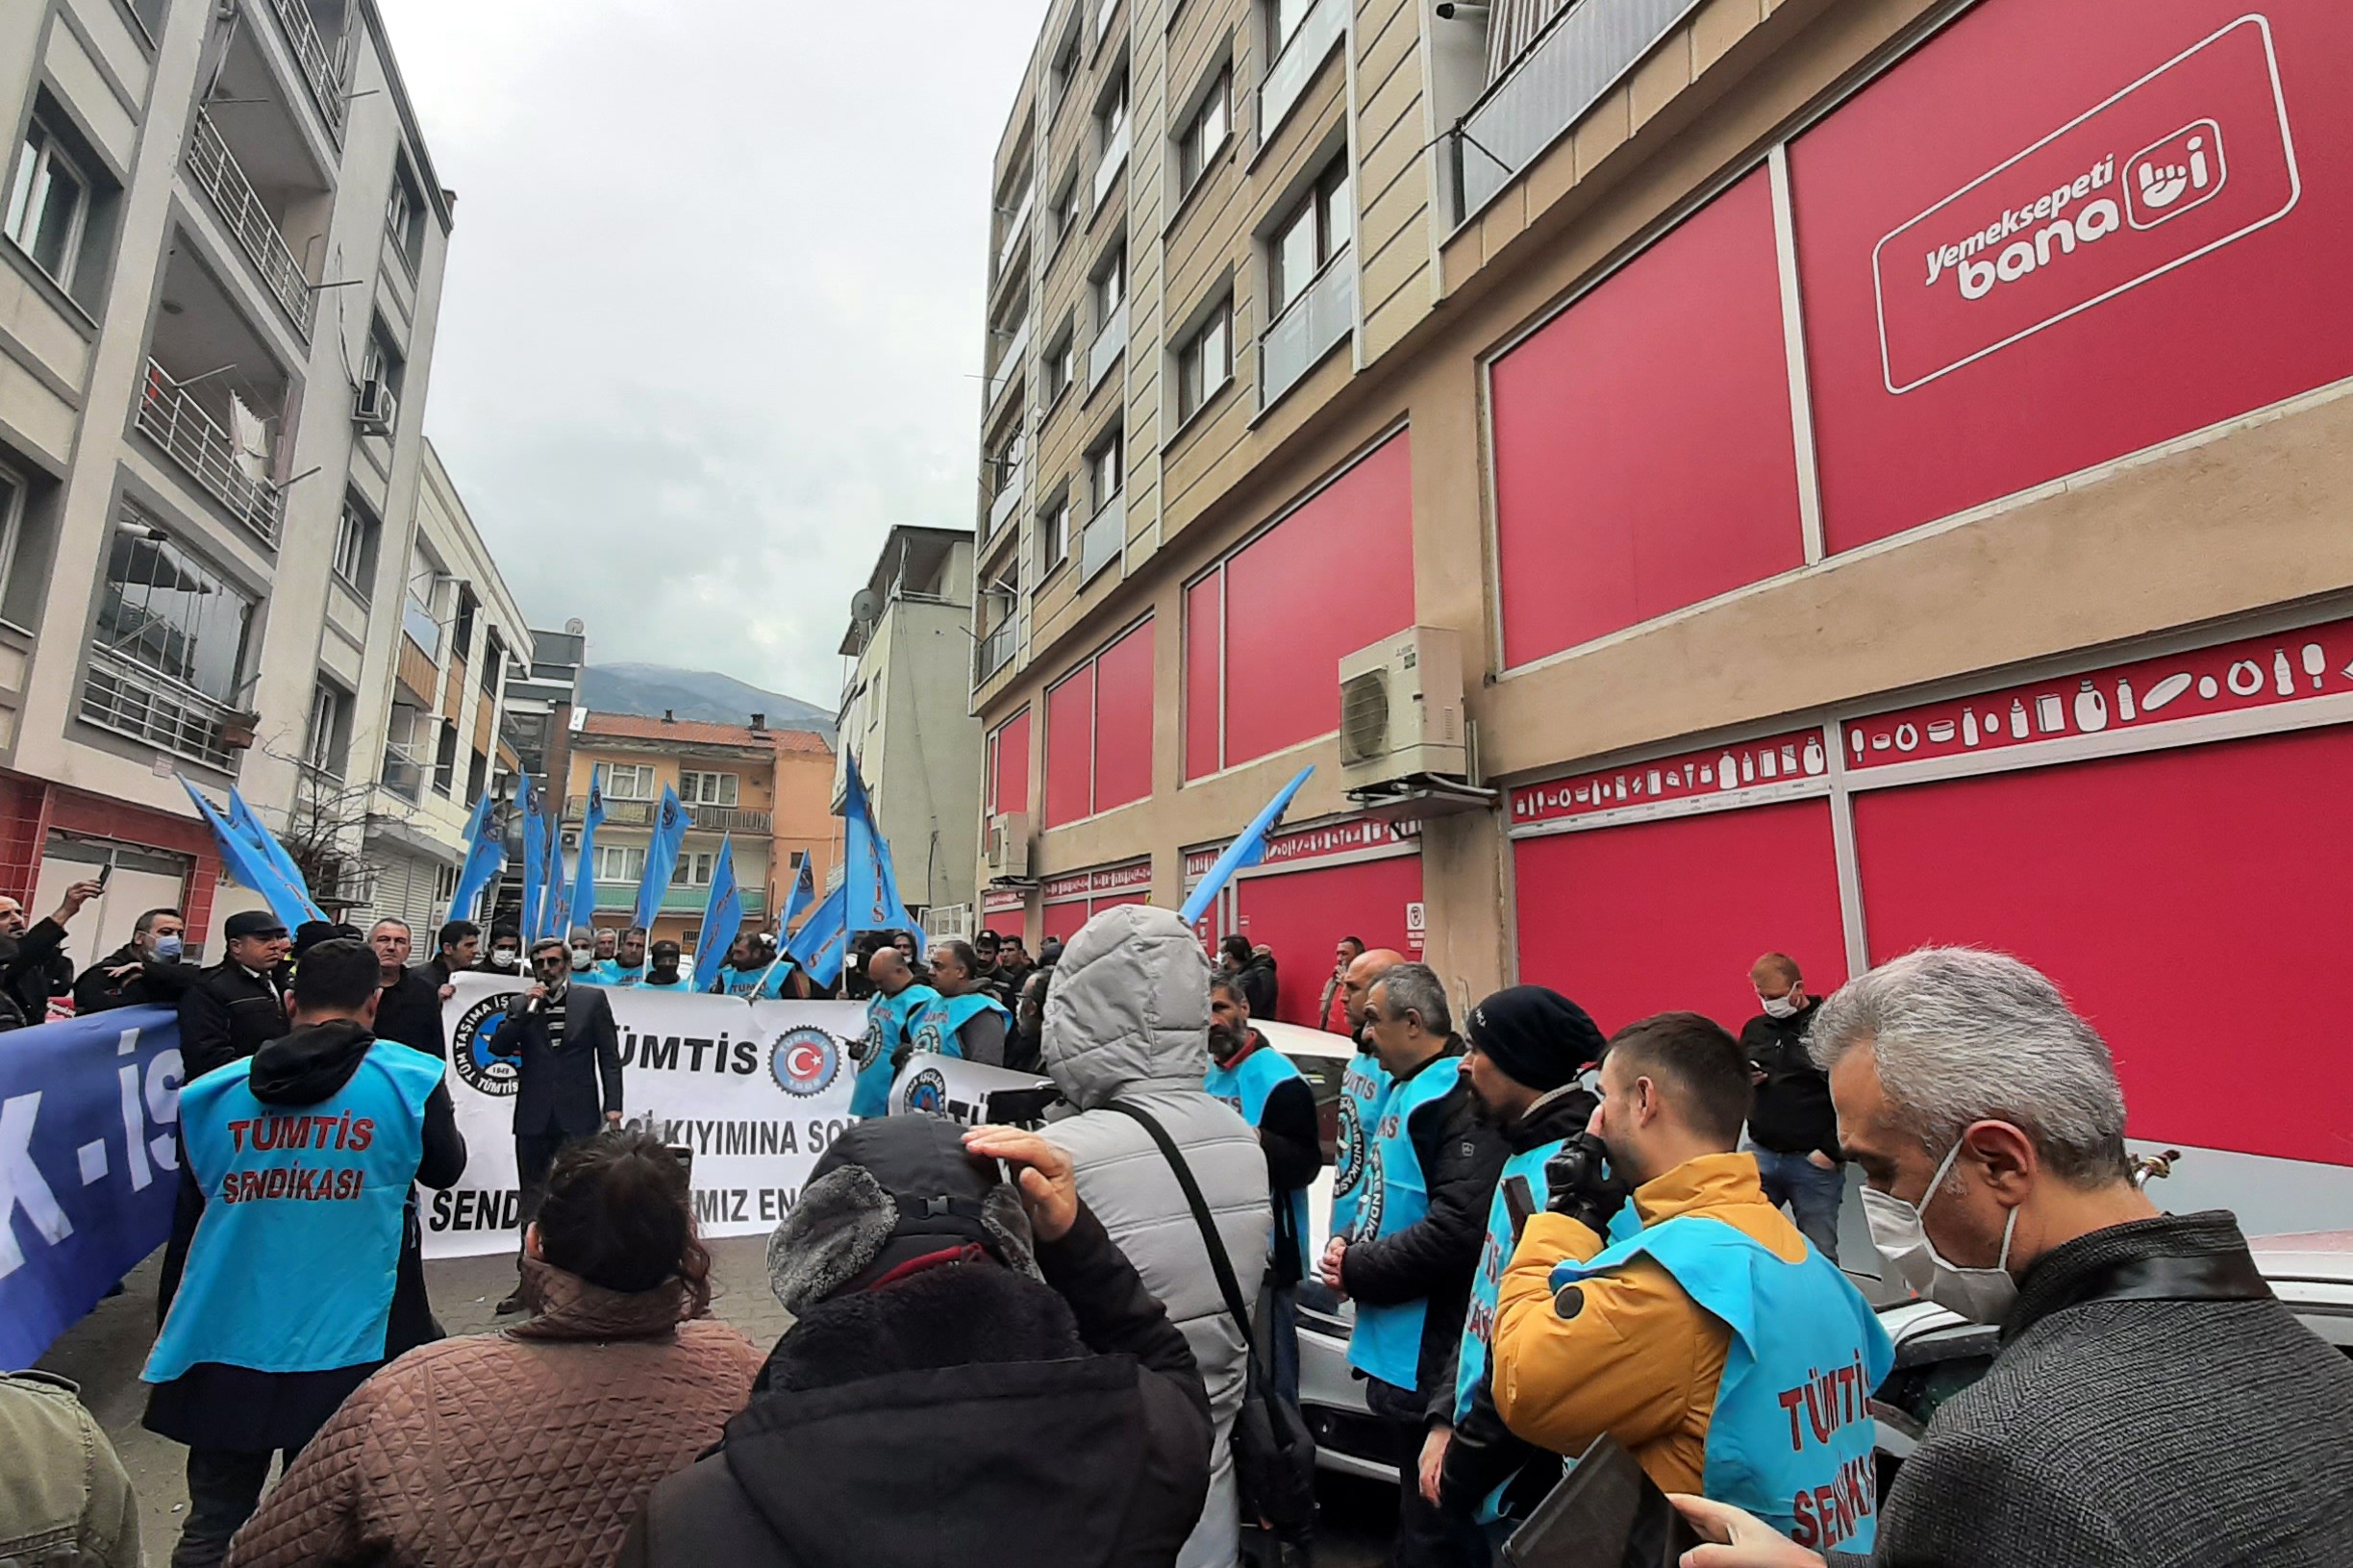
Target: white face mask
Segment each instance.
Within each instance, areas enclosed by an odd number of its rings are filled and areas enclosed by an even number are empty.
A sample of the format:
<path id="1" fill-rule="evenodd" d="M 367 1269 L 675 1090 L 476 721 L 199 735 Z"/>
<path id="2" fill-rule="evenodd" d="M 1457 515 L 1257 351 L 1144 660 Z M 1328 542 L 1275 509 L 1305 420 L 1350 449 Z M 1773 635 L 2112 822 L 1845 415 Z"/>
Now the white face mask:
<path id="1" fill-rule="evenodd" d="M 1959 1267 L 1939 1255 L 1925 1231 L 1922 1216 L 1962 1150 L 1957 1142 L 1932 1178 L 1918 1206 L 1865 1186 L 1861 1195 L 1873 1242 L 1910 1286 L 1920 1295 L 1976 1323 L 1998 1324 L 2016 1298 L 2016 1283 L 2006 1269 L 2018 1210 L 2013 1207 L 2006 1222 L 1997 1264 L 1991 1268 Z"/>
<path id="2" fill-rule="evenodd" d="M 571 969 L 576 972 L 586 971 L 592 967 L 596 961 L 592 949 L 581 948 L 570 949 L 569 959 Z"/>
<path id="3" fill-rule="evenodd" d="M 1783 1019 L 1793 1016 L 1803 1004 L 1794 990 L 1780 997 L 1768 998 L 1760 995 L 1759 1000 L 1764 1012 L 1766 1016 L 1776 1019 Z"/>

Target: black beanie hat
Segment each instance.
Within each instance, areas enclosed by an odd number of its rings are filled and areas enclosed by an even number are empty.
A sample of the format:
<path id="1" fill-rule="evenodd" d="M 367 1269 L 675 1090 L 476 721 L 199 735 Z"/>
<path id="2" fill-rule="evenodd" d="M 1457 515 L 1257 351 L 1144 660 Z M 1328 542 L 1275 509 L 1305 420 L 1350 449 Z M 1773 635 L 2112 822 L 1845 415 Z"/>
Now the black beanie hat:
<path id="1" fill-rule="evenodd" d="M 1601 1056 L 1606 1039 L 1585 1009 L 1549 987 L 1521 984 L 1496 992 L 1478 1004 L 1469 1014 L 1465 1031 L 1471 1044 L 1515 1083 L 1542 1093 L 1565 1085 Z"/>

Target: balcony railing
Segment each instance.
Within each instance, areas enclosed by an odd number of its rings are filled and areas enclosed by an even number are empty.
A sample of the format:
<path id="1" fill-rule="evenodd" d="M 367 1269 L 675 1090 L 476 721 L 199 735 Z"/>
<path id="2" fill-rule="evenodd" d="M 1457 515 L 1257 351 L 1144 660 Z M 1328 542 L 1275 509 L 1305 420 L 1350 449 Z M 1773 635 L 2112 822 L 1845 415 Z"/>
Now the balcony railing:
<path id="1" fill-rule="evenodd" d="M 989 375 L 986 389 L 985 411 L 993 411 L 1008 388 L 1021 380 L 1031 337 L 1031 323 L 1026 316 L 999 356 L 995 368 Z"/>
<path id="2" fill-rule="evenodd" d="M 241 248 L 260 272 L 272 294 L 306 342 L 312 335 L 315 298 L 289 246 L 259 198 L 208 112 L 200 108 L 185 157 L 190 177 L 206 191 Z"/>
<path id="3" fill-rule="evenodd" d="M 383 787 L 403 800 L 414 804 L 420 799 L 425 772 L 423 765 L 395 750 L 388 749 L 384 756 L 380 781 Z"/>
<path id="4" fill-rule="evenodd" d="M 1105 148 L 1094 178 L 1092 210 L 1099 210 L 1107 198 L 1126 161 L 1130 150 L 1130 131 L 1128 123 L 1124 120 Z"/>
<path id="5" fill-rule="evenodd" d="M 1355 305 L 1355 270 L 1351 251 L 1341 250 L 1268 327 L 1261 339 L 1260 388 L 1261 409 L 1270 407 L 1353 331 Z"/>
<path id="6" fill-rule="evenodd" d="M 1126 534 L 1123 494 L 1115 494 L 1107 501 L 1085 525 L 1080 541 L 1080 579 L 1082 584 L 1091 581 L 1102 569 L 1121 558 Z"/>
<path id="7" fill-rule="evenodd" d="M 270 8 L 277 15 L 290 48 L 300 65 L 320 114 L 338 143 L 341 137 L 345 116 L 342 73 L 329 52 L 305 0 L 270 0 Z"/>
<path id="8" fill-rule="evenodd" d="M 1348 11 L 1347 0 L 1317 0 L 1271 62 L 1259 90 L 1258 137 L 1262 145 L 1272 139 L 1318 71 L 1324 60 L 1338 46 L 1345 33 Z"/>
<path id="9" fill-rule="evenodd" d="M 111 649 L 92 647 L 79 712 L 83 720 L 145 742 L 171 753 L 225 770 L 231 768 L 231 753 L 221 740 L 222 722 L 235 711 L 229 705 L 183 682 L 139 663 Z"/>
<path id="10" fill-rule="evenodd" d="M 1124 351 L 1128 337 L 1128 309 L 1124 300 L 1113 312 L 1095 337 L 1089 354 L 1089 390 L 1090 395 Z"/>
<path id="11" fill-rule="evenodd" d="M 984 636 L 979 642 L 976 669 L 976 683 L 985 682 L 1012 660 L 1015 648 L 1017 625 L 1014 616 L 1009 612 L 1007 618 Z"/>
<path id="12" fill-rule="evenodd" d="M 609 795 L 605 799 L 605 824 L 609 826 L 633 827 L 651 827 L 659 802 L 615 799 Z M 587 809 L 586 796 L 568 796 L 565 807 L 565 820 L 572 822 L 582 821 Z"/>
<path id="13" fill-rule="evenodd" d="M 1455 143 L 1461 200 L 1458 223 L 1476 212 L 1613 88 L 1662 38 L 1697 6 L 1700 0 L 1581 0 L 1564 10 L 1529 49 L 1506 69 L 1464 115 Z"/>
<path id="14" fill-rule="evenodd" d="M 662 913 L 700 915 L 708 905 L 709 885 L 673 884 L 663 891 L 660 908 Z M 599 880 L 595 884 L 595 908 L 599 910 L 628 910 L 635 907 L 639 884 L 634 882 L 616 883 Z M 739 884 L 738 895 L 743 911 L 749 916 L 764 913 L 765 888 L 748 884 Z"/>
<path id="15" fill-rule="evenodd" d="M 404 595 L 402 629 L 430 660 L 438 661 L 440 648 L 441 629 L 431 609 L 418 603 L 414 598 Z"/>
<path id="16" fill-rule="evenodd" d="M 689 828 L 700 831 L 751 834 L 764 835 L 770 832 L 772 816 L 770 810 L 697 804 L 688 807 Z"/>
<path id="17" fill-rule="evenodd" d="M 150 360 L 136 422 L 138 427 L 261 539 L 274 549 L 283 518 L 285 497 L 277 485 L 248 475 L 238 461 L 238 449 L 229 436 L 160 364 Z"/>
<path id="18" fill-rule="evenodd" d="M 1014 464 L 1004 479 L 990 504 L 986 537 L 994 537 L 1016 511 L 1025 493 L 1028 465 L 1026 460 Z"/>
<path id="19" fill-rule="evenodd" d="M 1035 204 L 1036 186 L 1034 177 L 1016 202 L 1003 231 L 996 259 L 996 279 L 1002 280 L 1013 257 L 1026 234 Z"/>

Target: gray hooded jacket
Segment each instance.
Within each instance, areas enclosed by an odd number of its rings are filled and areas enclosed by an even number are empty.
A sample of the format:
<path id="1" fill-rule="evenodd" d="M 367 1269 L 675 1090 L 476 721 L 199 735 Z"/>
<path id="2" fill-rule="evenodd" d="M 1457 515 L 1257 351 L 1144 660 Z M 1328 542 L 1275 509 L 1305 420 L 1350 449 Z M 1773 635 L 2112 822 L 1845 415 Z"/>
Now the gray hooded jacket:
<path id="1" fill-rule="evenodd" d="M 1254 1132 L 1236 1111 L 1205 1093 L 1210 967 L 1198 937 L 1168 909 L 1127 905 L 1095 916 L 1064 946 L 1043 1015 L 1043 1067 L 1080 1113 L 1048 1125 L 1046 1133 L 1073 1157 L 1079 1192 L 1186 1337 L 1202 1372 L 1215 1426 L 1212 1485 L 1204 1514 L 1179 1559 L 1179 1568 L 1226 1568 L 1239 1558 L 1238 1500 L 1228 1439 L 1246 1386 L 1246 1345 L 1228 1314 L 1190 1207 L 1167 1162 L 1141 1125 L 1106 1106 L 1114 1100 L 1147 1110 L 1175 1140 L 1213 1211 L 1241 1294 L 1255 1308 L 1271 1233 L 1266 1162 Z"/>

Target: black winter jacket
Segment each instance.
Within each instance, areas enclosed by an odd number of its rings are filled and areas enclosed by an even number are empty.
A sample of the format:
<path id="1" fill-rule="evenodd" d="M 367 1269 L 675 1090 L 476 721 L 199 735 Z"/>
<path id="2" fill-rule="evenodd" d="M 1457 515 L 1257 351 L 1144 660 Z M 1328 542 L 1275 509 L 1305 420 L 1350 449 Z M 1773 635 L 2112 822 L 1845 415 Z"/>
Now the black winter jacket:
<path id="1" fill-rule="evenodd" d="M 36 1026 L 45 1021 L 49 998 L 67 993 L 73 983 L 72 961 L 61 951 L 67 933 L 55 919 L 43 917 L 12 942 L 0 937 L 0 1030 Z"/>
<path id="2" fill-rule="evenodd" d="M 1407 1129 L 1417 1154 L 1429 1197 L 1429 1209 L 1422 1219 L 1385 1237 L 1350 1244 L 1342 1259 L 1342 1282 L 1348 1296 L 1379 1307 L 1426 1300 L 1414 1394 L 1434 1405 L 1442 1393 L 1450 1399 L 1459 1340 L 1467 1311 L 1469 1289 L 1484 1242 L 1490 1202 L 1508 1149 L 1500 1132 L 1480 1118 L 1467 1078 L 1463 1078 L 1445 1094 L 1415 1108 Z M 1449 1051 L 1397 1081 L 1399 1087 L 1424 1070 L 1452 1071 L 1461 1047 L 1450 1044 Z"/>
<path id="3" fill-rule="evenodd" d="M 259 978 L 235 961 L 225 960 L 203 970 L 180 1000 L 181 1043 L 186 1082 L 191 1082 L 208 1072 L 255 1054 L 263 1044 L 285 1035 L 291 1027 L 280 996 L 285 982 L 280 976 L 276 991 L 268 979 Z"/>
<path id="4" fill-rule="evenodd" d="M 1836 1114 L 1825 1074 L 1815 1064 L 1804 1041 L 1821 1000 L 1810 997 L 1794 1015 L 1780 1020 L 1762 1013 L 1750 1019 L 1740 1031 L 1740 1043 L 1754 1070 L 1764 1072 L 1764 1082 L 1757 1085 L 1749 1124 L 1749 1136 L 1758 1147 L 1776 1153 L 1801 1155 L 1818 1151 L 1834 1158 L 1840 1157 Z"/>
<path id="5" fill-rule="evenodd" d="M 438 985 L 426 967 L 404 970 L 397 982 L 380 991 L 375 1025 L 376 1035 L 445 1060 L 448 1054 Z"/>
<path id="6" fill-rule="evenodd" d="M 656 1487 L 621 1548 L 622 1568 L 762 1568 L 858 1562 L 864 1568 L 917 1568 L 953 1560 L 964 1568 L 1173 1564 L 1207 1497 L 1212 1426 L 1202 1381 L 1183 1336 L 1093 1216 L 1084 1210 L 1070 1233 L 1036 1251 L 1049 1287 L 986 1260 L 928 1268 L 889 1285 L 836 1296 L 802 1317 L 776 1346 L 746 1410 L 730 1422 L 720 1449 Z"/>
<path id="7" fill-rule="evenodd" d="M 2226 1210 L 2134 1221 L 2095 1232 L 2053 1250 L 2026 1271 L 1988 1375 L 1942 1403 L 1882 1502 L 1872 1556 L 1833 1556 L 1833 1563 L 1889 1568 L 1965 1568 L 2013 1564 L 2097 1564 L 2104 1568 L 2177 1568 L 2213 1563 L 2244 1568 L 2320 1568 L 2353 1561 L 2353 1366 L 2271 1296 Z"/>
<path id="8" fill-rule="evenodd" d="M 127 943 L 88 969 L 74 982 L 73 992 L 76 1015 L 81 1016 L 125 1007 L 147 1006 L 176 1008 L 202 972 L 195 967 L 177 961 L 160 961 L 144 957 L 135 944 Z M 138 973 L 117 980 L 109 972 L 135 963 L 140 966 Z"/>
<path id="9" fill-rule="evenodd" d="M 1513 1482 L 1502 1506 L 1507 1517 L 1524 1517 L 1561 1478 L 1561 1457 L 1513 1435 L 1495 1409 L 1492 1397 L 1492 1361 L 1473 1393 L 1469 1411 L 1456 1428 L 1443 1462 L 1440 1506 L 1467 1518 L 1497 1485 Z M 1584 1131 L 1598 1101 L 1584 1087 L 1568 1086 L 1539 1102 L 1527 1118 L 1502 1132 L 1511 1157 Z M 1457 1336 L 1457 1360 L 1433 1395 L 1430 1413 L 1434 1421 L 1451 1421 L 1462 1340 Z"/>

